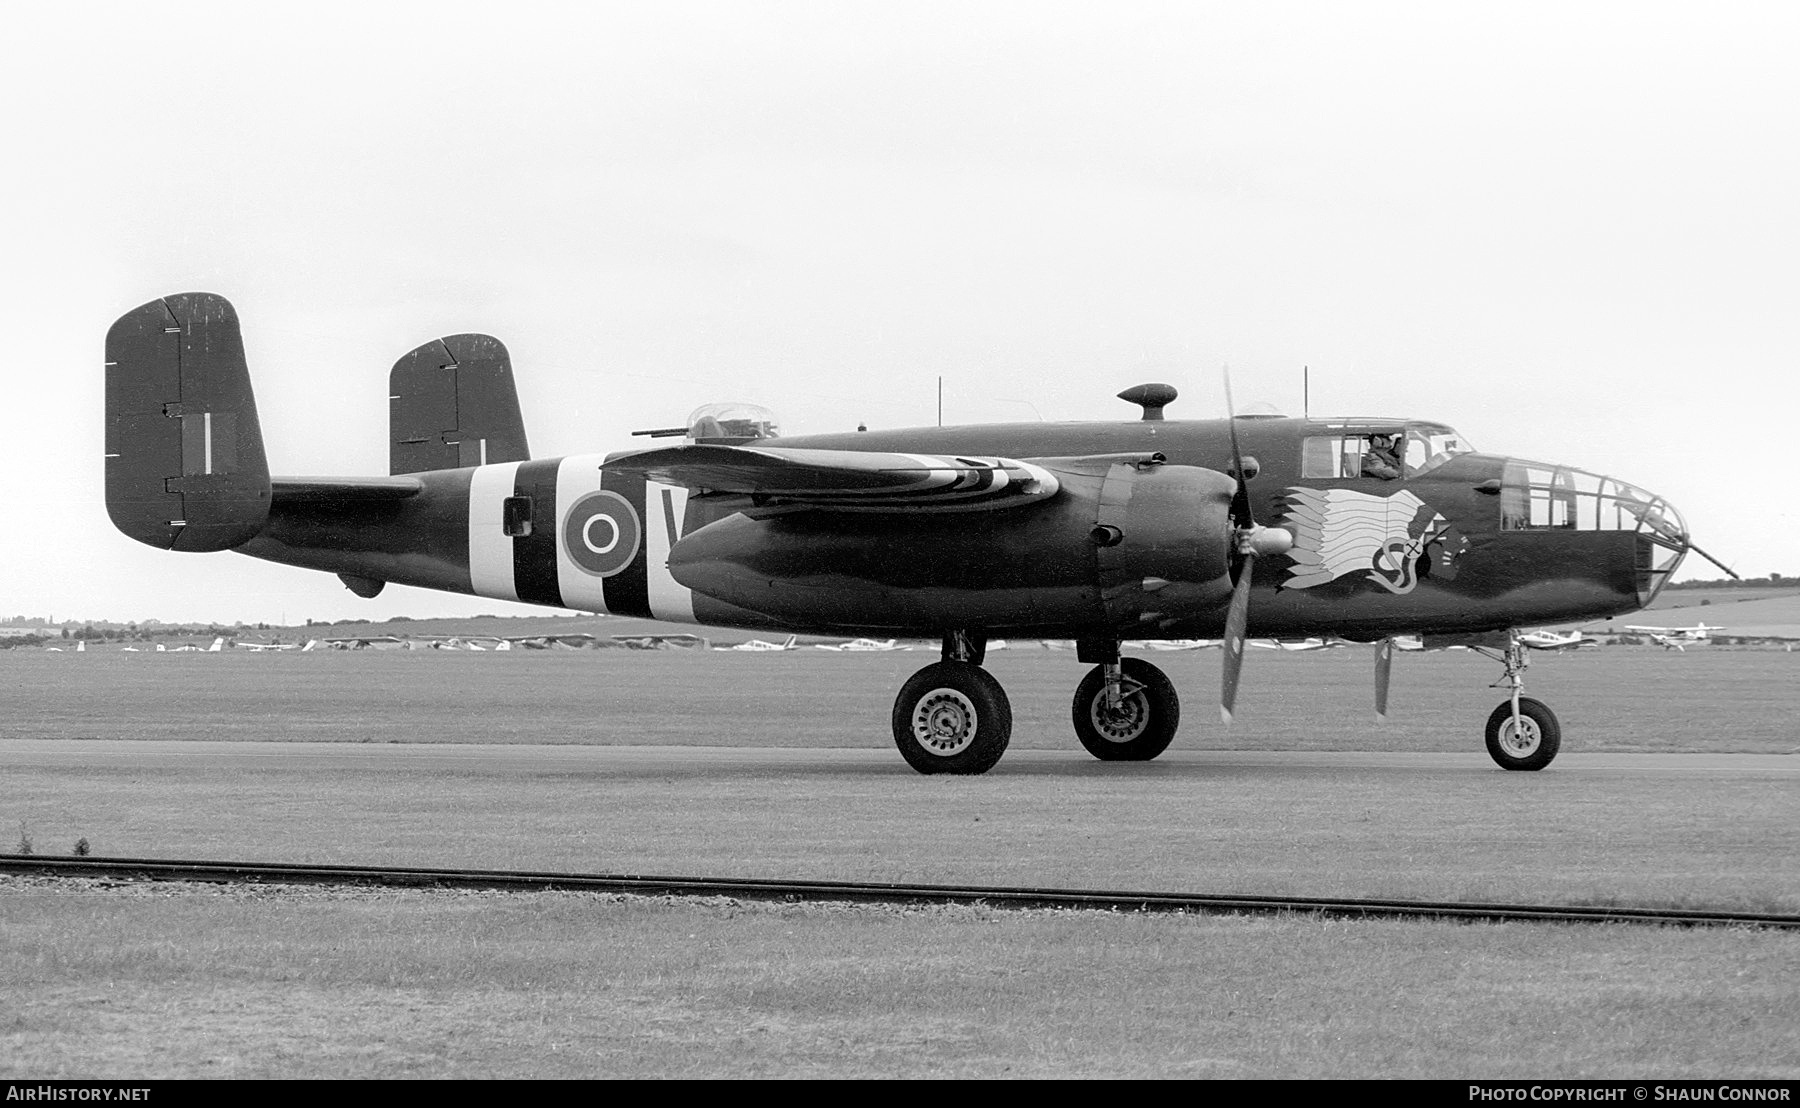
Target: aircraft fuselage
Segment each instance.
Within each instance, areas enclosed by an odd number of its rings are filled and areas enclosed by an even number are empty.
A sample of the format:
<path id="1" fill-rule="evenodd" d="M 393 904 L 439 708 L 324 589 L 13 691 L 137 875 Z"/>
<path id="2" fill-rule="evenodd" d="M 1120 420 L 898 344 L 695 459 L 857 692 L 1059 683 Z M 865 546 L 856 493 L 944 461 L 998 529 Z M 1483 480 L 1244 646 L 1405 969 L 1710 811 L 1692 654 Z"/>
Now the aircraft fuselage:
<path id="1" fill-rule="evenodd" d="M 1063 490 L 1051 503 L 998 511 L 906 516 L 797 511 L 756 518 L 746 497 L 699 493 L 600 468 L 610 455 L 575 456 L 419 473 L 417 496 L 380 500 L 275 498 L 266 530 L 237 550 L 252 556 L 360 578 L 546 605 L 718 626 L 826 633 L 936 635 L 951 627 L 979 627 L 996 636 L 1217 637 L 1225 622 L 1227 533 L 1188 508 L 1230 497 L 1231 446 L 1226 421 L 1135 421 L 910 429 L 783 438 L 767 444 L 787 448 L 1045 459 L 1164 456 L 1162 464 L 1133 470 L 1131 490 L 1109 490 L 1107 469 L 1079 465 L 1057 469 Z M 1249 634 L 1276 637 L 1328 634 L 1368 640 L 1395 633 L 1463 633 L 1618 615 L 1644 606 L 1664 577 L 1654 528 L 1594 525 L 1622 496 L 1578 489 L 1567 469 L 1466 452 L 1400 477 L 1321 475 L 1319 443 L 1406 429 L 1407 420 L 1238 419 L 1240 447 L 1260 468 L 1247 484 L 1257 521 L 1296 532 L 1294 552 L 1256 561 Z M 1112 497 L 1126 538 L 1116 566 L 1092 536 Z M 508 502 L 528 505 L 529 525 L 507 527 Z"/>

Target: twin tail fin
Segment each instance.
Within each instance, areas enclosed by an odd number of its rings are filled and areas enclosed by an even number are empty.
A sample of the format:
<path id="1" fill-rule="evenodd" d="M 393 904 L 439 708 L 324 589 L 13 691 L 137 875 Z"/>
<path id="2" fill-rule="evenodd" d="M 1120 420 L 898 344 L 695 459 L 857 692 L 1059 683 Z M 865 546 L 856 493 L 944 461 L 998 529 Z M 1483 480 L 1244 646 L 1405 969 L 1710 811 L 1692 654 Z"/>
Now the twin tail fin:
<path id="1" fill-rule="evenodd" d="M 271 484 L 236 311 L 225 298 L 210 293 L 187 293 L 160 298 L 125 314 L 114 323 L 106 337 L 106 503 L 111 520 L 127 536 L 160 549 L 200 552 L 230 549 L 254 537 L 265 528 L 270 508 Z"/>
<path id="2" fill-rule="evenodd" d="M 423 344 L 396 361 L 390 374 L 390 471 L 391 475 L 528 460 L 530 455 L 507 348 L 498 339 L 485 334 L 458 334 Z"/>
<path id="3" fill-rule="evenodd" d="M 401 358 L 390 372 L 390 478 L 286 479 L 271 482 L 236 311 L 226 298 L 206 292 L 162 297 L 128 312 L 113 324 L 106 338 L 106 503 L 111 520 L 127 536 L 160 549 L 207 553 L 239 547 L 266 529 L 272 505 L 303 501 L 409 497 L 420 485 L 397 475 L 524 460 L 530 457 L 507 349 L 498 339 L 482 334 L 459 334 L 425 343 Z"/>

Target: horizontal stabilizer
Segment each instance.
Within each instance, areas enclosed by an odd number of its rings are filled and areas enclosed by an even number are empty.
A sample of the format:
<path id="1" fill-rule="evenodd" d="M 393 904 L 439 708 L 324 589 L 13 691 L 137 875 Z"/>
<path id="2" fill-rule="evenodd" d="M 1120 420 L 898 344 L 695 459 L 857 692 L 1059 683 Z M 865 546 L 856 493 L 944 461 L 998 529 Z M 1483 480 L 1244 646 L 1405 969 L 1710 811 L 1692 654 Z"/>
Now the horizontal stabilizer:
<path id="1" fill-rule="evenodd" d="M 759 507 L 802 507 L 868 511 L 981 509 L 1023 503 L 1055 495 L 1060 486 L 1055 476 L 1039 466 L 1008 459 L 771 447 L 726 446 L 698 444 L 655 449 L 609 458 L 601 468 L 610 472 L 637 474 L 655 482 L 708 492 L 742 494 L 754 498 Z"/>
<path id="2" fill-rule="evenodd" d="M 273 501 L 278 504 L 306 502 L 346 501 L 390 501 L 410 498 L 422 492 L 423 483 L 416 478 L 401 476 L 351 478 L 325 477 L 277 477 L 272 480 Z"/>
<path id="3" fill-rule="evenodd" d="M 268 521 L 270 481 L 237 315 L 225 297 L 190 292 L 150 302 L 117 319 L 106 340 L 106 497 L 109 515 L 123 534 L 158 548 L 186 551 L 218 551 L 238 546 L 258 534 Z"/>
<path id="4" fill-rule="evenodd" d="M 390 375 L 390 474 L 401 474 L 527 460 L 530 455 L 508 353 L 499 339 L 483 334 L 459 334 L 425 343 L 396 361 Z"/>

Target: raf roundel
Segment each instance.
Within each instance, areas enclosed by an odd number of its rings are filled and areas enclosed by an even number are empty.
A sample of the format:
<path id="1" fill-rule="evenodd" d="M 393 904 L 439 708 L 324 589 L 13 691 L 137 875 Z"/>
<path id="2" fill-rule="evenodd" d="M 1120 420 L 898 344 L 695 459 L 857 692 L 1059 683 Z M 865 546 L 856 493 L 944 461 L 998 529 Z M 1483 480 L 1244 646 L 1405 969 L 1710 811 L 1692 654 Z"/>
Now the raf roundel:
<path id="1" fill-rule="evenodd" d="M 642 527 L 637 512 L 623 496 L 611 491 L 598 491 L 582 497 L 566 513 L 562 527 L 563 545 L 570 559 L 583 571 L 599 577 L 609 577 L 622 571 L 632 563 L 641 545 Z"/>

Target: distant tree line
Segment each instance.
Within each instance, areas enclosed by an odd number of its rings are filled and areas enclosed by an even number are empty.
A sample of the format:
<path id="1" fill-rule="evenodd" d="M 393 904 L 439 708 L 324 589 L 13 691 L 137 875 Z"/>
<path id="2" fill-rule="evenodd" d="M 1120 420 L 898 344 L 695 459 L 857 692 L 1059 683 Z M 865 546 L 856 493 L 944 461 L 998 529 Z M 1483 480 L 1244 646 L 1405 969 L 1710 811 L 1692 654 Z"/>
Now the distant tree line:
<path id="1" fill-rule="evenodd" d="M 147 627 L 134 623 L 122 625 L 96 625 L 88 623 L 77 627 L 64 626 L 41 634 L 0 637 L 0 649 L 39 646 L 52 640 L 85 641 L 98 643 L 121 642 L 150 642 L 161 639 L 184 637 L 213 637 L 236 634 L 242 626 L 224 627 L 218 624 L 198 625 L 181 625 L 159 624 Z M 259 629 L 267 629 L 267 624 L 258 624 Z"/>
<path id="2" fill-rule="evenodd" d="M 1691 589 L 1754 588 L 1782 587 L 1800 588 L 1800 577 L 1786 576 L 1780 573 L 1772 573 L 1766 578 L 1752 578 L 1734 579 L 1728 578 L 1672 582 L 1667 587 L 1674 590 Z"/>

